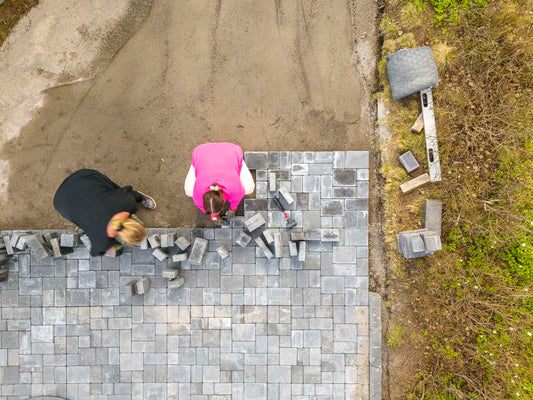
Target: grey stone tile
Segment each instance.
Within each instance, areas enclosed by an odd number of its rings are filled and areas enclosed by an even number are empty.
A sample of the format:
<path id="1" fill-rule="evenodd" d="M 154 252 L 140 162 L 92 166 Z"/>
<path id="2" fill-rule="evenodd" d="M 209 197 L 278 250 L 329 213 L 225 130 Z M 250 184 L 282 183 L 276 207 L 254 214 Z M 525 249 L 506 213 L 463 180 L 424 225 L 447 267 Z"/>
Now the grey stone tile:
<path id="1" fill-rule="evenodd" d="M 333 186 L 351 186 L 355 185 L 356 181 L 356 171 L 352 169 L 335 169 L 333 172 L 333 183 L 332 181 Z"/>
<path id="2" fill-rule="evenodd" d="M 356 246 L 333 246 L 333 263 L 355 263 L 356 259 Z"/>
<path id="3" fill-rule="evenodd" d="M 308 175 L 309 171 L 309 165 L 307 164 L 292 164 L 291 173 L 293 176 L 300 175 Z"/>
<path id="4" fill-rule="evenodd" d="M 270 217 L 269 222 L 280 225 L 285 258 L 266 260 L 253 243 L 245 249 L 232 245 L 234 232 L 242 229 L 244 218 L 240 217 L 240 224 L 232 222 L 233 229 L 211 229 L 150 230 L 150 234 L 171 232 L 190 238 L 203 236 L 210 241 L 201 269 L 191 269 L 190 263 L 182 263 L 185 287 L 169 290 L 160 274 L 166 264 L 154 260 L 149 252 L 133 247 L 117 258 L 89 258 L 86 252 L 75 252 L 64 259 L 31 265 L 29 254 L 19 254 L 18 279 L 0 293 L 4 321 L 0 321 L 1 340 L 0 367 L 4 364 L 2 350 L 20 351 L 20 383 L 32 383 L 31 369 L 38 372 L 45 385 L 64 385 L 64 395 L 86 393 L 121 398 L 155 396 L 172 398 L 198 396 L 229 398 L 244 398 L 247 383 L 249 397 L 270 398 L 344 397 L 364 375 L 364 369 L 346 369 L 353 357 L 368 351 L 368 324 L 361 322 L 368 303 L 368 166 L 353 166 L 364 161 L 365 155 L 359 152 L 273 152 L 257 157 L 266 164 L 257 173 L 258 183 L 265 182 L 264 195 L 259 186 L 255 199 L 246 200 L 248 210 L 255 208 L 267 217 L 267 174 L 275 171 L 279 182 L 292 192 L 296 200 L 291 216 L 302 228 L 339 228 L 339 240 L 334 243 L 308 242 L 305 262 L 299 263 L 289 258 L 284 218 Z M 143 297 L 128 298 L 120 292 L 132 276 L 152 275 L 153 289 Z M 68 383 L 70 367 L 89 367 L 90 382 Z M 222 264 L 215 251 L 223 243 L 233 254 Z M 44 372 L 43 357 L 47 366 L 53 362 L 54 352 L 63 357 L 56 368 Z M 346 332 L 353 328 L 356 338 L 349 340 Z M 71 369 L 70 379 L 82 371 Z"/>
<path id="5" fill-rule="evenodd" d="M 255 324 L 232 324 L 232 337 L 233 341 L 255 341 L 255 328 L 256 330 Z"/>
<path id="6" fill-rule="evenodd" d="M 268 152 L 245 152 L 244 154 L 245 162 L 249 169 L 260 170 L 267 169 L 268 165 Z"/>
<path id="7" fill-rule="evenodd" d="M 252 247 L 245 247 L 245 248 L 238 246 L 233 246 L 232 257 L 233 263 L 238 264 L 246 264 L 255 263 L 255 247 L 251 246 Z"/>
<path id="8" fill-rule="evenodd" d="M 267 383 L 244 383 L 244 398 L 247 399 L 254 400 L 267 399 Z"/>
<path id="9" fill-rule="evenodd" d="M 366 151 L 350 151 L 346 152 L 344 168 L 368 168 L 369 164 L 369 153 Z"/>
<path id="10" fill-rule="evenodd" d="M 78 274 L 78 286 L 80 289 L 87 288 L 95 288 L 96 286 L 96 275 L 95 271 L 80 271 Z"/>
<path id="11" fill-rule="evenodd" d="M 362 182 L 364 181 L 360 182 L 357 182 L 357 198 L 364 199 L 368 199 L 369 195 L 369 183 L 367 182 Z"/>
<path id="12" fill-rule="evenodd" d="M 343 200 L 335 199 L 331 200 L 322 200 L 321 209 L 322 215 L 325 216 L 332 216 L 343 215 L 344 211 L 344 204 Z"/>

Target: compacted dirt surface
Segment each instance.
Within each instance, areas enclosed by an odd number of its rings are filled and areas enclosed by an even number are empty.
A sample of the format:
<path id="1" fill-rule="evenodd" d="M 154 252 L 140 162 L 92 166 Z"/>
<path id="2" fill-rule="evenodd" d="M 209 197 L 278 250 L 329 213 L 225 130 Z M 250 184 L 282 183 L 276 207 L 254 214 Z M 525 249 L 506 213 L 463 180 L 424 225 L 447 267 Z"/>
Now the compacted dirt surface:
<path id="1" fill-rule="evenodd" d="M 369 89 L 372 83 L 374 37 L 375 3 L 371 0 L 354 3 L 339 0 L 286 2 L 278 0 L 260 2 L 220 1 L 195 2 L 170 0 L 154 0 L 145 19 L 113 56 L 94 63 L 94 78 L 47 90 L 44 104 L 19 134 L 1 146 L 0 156 L 9 166 L 7 194 L 2 202 L 2 229 L 61 228 L 71 226 L 53 210 L 52 199 L 55 191 L 65 177 L 79 168 L 94 168 L 106 174 L 121 185 L 130 185 L 153 196 L 158 202 L 157 212 L 139 212 L 147 225 L 154 227 L 183 226 L 205 226 L 209 224 L 184 194 L 183 185 L 194 146 L 209 141 L 227 141 L 239 144 L 246 150 L 369 150 L 372 126 L 369 103 Z M 357 63 L 361 58 L 367 64 L 366 69 Z"/>

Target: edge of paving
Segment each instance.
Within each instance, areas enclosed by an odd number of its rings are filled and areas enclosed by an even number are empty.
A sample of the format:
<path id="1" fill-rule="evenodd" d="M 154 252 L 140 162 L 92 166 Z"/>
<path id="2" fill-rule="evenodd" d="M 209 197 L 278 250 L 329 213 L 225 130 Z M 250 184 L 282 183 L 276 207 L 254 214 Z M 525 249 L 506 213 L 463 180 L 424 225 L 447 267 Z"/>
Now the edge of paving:
<path id="1" fill-rule="evenodd" d="M 382 400 L 382 390 L 381 386 L 382 376 L 382 336 L 381 313 L 381 296 L 377 293 L 373 292 L 369 292 L 369 345 L 370 383 L 370 393 L 369 400 Z"/>

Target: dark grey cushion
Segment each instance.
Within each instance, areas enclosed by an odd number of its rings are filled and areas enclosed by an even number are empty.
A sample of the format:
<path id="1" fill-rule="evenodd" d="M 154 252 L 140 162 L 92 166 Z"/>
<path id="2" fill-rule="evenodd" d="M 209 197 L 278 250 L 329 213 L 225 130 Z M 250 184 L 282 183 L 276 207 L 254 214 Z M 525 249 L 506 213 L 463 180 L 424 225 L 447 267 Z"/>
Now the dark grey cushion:
<path id="1" fill-rule="evenodd" d="M 387 61 L 387 72 L 392 94 L 393 100 L 397 100 L 424 89 L 438 86 L 438 72 L 431 50 L 427 45 L 423 47 L 401 50 L 386 57 Z"/>

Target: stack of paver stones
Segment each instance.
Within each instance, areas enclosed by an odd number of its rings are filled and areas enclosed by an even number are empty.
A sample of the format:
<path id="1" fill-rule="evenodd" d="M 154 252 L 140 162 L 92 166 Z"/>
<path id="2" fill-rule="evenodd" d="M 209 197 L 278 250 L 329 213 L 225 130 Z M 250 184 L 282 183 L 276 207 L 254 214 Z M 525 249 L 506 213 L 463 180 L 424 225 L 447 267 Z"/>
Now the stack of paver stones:
<path id="1" fill-rule="evenodd" d="M 185 282 L 180 288 L 171 288 L 162 273 L 173 261 L 169 258 L 160 260 L 152 256 L 153 249 L 127 248 L 120 257 L 89 257 L 88 249 L 80 245 L 61 258 L 47 257 L 38 261 L 28 249 L 15 254 L 8 281 L 0 285 L 1 312 L 0 329 L 0 397 L 11 400 L 45 395 L 82 399 L 377 399 L 380 395 L 381 354 L 379 298 L 368 292 L 368 152 L 254 152 L 245 154 L 247 165 L 256 173 L 256 198 L 245 200 L 245 217 L 234 217 L 229 228 L 205 229 L 150 229 L 149 234 L 182 236 L 193 243 L 197 237 L 207 240 L 207 249 L 200 262 L 181 261 L 180 269 Z M 267 178 L 272 171 L 276 173 L 278 185 L 287 189 L 295 199 L 290 215 L 299 223 L 294 230 L 339 229 L 338 242 L 307 241 L 305 262 L 290 256 L 285 217 L 270 203 Z M 267 259 L 253 241 L 244 247 L 236 243 L 246 218 L 259 212 L 265 217 L 269 231 L 281 235 L 284 256 Z M 131 298 L 126 292 L 127 283 L 148 276 L 151 281 L 150 292 Z M 222 245 L 229 255 L 217 251 Z"/>
<path id="2" fill-rule="evenodd" d="M 441 200 L 424 199 L 424 228 L 416 230 L 400 232 L 397 236 L 397 243 L 399 252 L 404 255 L 404 257 L 408 259 L 432 255 L 437 251 L 442 249 L 442 245 L 440 237 L 441 233 L 441 222 L 442 204 Z"/>

